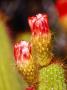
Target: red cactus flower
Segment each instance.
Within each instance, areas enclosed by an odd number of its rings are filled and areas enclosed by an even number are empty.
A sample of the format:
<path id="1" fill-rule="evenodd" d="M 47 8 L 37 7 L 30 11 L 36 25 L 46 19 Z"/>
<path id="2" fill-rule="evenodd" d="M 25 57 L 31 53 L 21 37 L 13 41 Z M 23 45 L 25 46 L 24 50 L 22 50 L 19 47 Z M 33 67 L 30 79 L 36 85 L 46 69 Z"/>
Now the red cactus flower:
<path id="1" fill-rule="evenodd" d="M 29 25 L 31 29 L 32 35 L 41 35 L 48 32 L 49 30 L 48 24 L 48 20 L 47 15 L 43 14 L 38 14 L 38 15 L 31 17 L 28 18 Z"/>
<path id="2" fill-rule="evenodd" d="M 28 87 L 24 90 L 35 90 L 35 87 L 33 86 L 29 87 Z"/>
<path id="3" fill-rule="evenodd" d="M 16 62 L 17 63 L 23 62 L 21 61 L 23 60 L 24 61 L 29 60 L 31 52 L 31 48 L 29 43 L 25 41 L 21 41 L 21 42 L 15 44 L 14 49 L 14 54 Z"/>

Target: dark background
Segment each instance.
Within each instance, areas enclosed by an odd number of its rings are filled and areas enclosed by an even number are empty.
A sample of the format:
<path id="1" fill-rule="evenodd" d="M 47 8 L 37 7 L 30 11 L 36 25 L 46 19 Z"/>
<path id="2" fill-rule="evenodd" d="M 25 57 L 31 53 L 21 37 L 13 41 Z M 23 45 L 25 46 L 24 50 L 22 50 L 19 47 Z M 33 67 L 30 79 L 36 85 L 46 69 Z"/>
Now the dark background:
<path id="1" fill-rule="evenodd" d="M 60 25 L 59 20 L 59 14 L 55 6 L 57 0 L 0 0 L 0 10 L 2 10 L 5 14 L 5 15 L 9 17 L 9 19 L 7 21 L 7 26 L 10 28 L 8 32 L 9 32 L 9 35 L 11 39 L 12 43 L 14 42 L 16 38 L 19 33 L 22 33 L 27 31 L 30 32 L 30 29 L 28 23 L 28 17 L 31 16 L 35 15 L 39 13 L 46 13 L 48 16 L 48 20 L 50 29 L 54 32 L 54 36 L 55 38 L 53 47 L 53 51 L 57 57 L 58 56 L 65 57 L 67 54 L 67 35 L 64 31 L 64 28 Z"/>

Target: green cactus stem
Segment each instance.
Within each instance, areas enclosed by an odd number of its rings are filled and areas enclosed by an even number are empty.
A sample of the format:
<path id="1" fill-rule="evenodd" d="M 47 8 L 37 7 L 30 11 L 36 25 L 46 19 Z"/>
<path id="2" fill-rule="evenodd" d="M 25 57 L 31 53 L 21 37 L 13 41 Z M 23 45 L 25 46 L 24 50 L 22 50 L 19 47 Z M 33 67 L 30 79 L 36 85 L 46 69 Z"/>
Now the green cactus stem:
<path id="1" fill-rule="evenodd" d="M 60 65 L 56 64 L 52 64 L 48 66 L 41 69 L 39 73 L 39 82 L 38 89 L 36 90 L 67 90 L 67 89 L 64 77 L 64 70 Z"/>
<path id="2" fill-rule="evenodd" d="M 52 40 L 51 42 L 51 34 L 50 32 L 47 36 L 45 33 L 45 35 L 34 37 L 32 37 L 32 42 L 31 40 L 32 44 L 32 56 L 34 60 L 37 60 L 37 63 L 41 66 L 48 66 L 46 65 L 50 64 L 51 60 L 52 60 L 52 56 L 53 56 L 51 52 L 52 47 L 51 44 Z"/>

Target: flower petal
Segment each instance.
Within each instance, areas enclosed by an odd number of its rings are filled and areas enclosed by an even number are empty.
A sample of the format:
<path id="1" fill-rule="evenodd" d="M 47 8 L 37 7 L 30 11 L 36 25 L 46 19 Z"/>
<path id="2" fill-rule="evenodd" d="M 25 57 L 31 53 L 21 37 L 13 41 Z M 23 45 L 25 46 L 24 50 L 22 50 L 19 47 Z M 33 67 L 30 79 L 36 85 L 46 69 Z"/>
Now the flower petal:
<path id="1" fill-rule="evenodd" d="M 45 33 L 48 33 L 49 29 L 48 24 L 48 19 L 46 14 L 37 14 L 36 16 L 30 17 L 28 19 L 29 25 L 31 29 L 32 35 L 41 35 Z"/>

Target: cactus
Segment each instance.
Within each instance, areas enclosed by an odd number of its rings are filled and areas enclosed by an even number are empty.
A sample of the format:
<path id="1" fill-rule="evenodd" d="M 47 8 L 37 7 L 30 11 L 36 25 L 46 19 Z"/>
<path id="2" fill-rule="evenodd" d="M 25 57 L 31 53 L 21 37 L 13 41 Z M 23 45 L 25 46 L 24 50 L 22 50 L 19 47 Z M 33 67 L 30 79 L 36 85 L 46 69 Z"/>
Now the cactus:
<path id="1" fill-rule="evenodd" d="M 34 17 L 29 17 L 28 22 L 29 20 L 29 24 L 32 32 L 32 41 L 31 39 L 32 47 L 32 56 L 34 60 L 37 60 L 37 62 L 40 66 L 44 66 L 48 65 L 51 61 L 52 57 L 51 49 L 52 47 L 51 42 L 52 44 L 52 36 L 48 26 L 48 22 L 47 15 L 37 14 L 39 15 L 37 15 Z"/>
<path id="2" fill-rule="evenodd" d="M 36 90 L 66 90 L 66 85 L 64 79 L 65 81 L 64 76 L 64 71 L 62 67 L 60 65 L 56 64 L 52 64 L 47 67 L 42 68 L 39 73 L 39 82 L 38 89 Z"/>
<path id="3" fill-rule="evenodd" d="M 41 68 L 39 71 L 38 76 L 39 79 L 37 80 L 39 81 L 38 83 L 37 90 L 65 90 L 67 89 L 64 76 L 64 70 L 60 64 L 62 62 L 58 63 L 52 62 L 53 55 L 51 49 L 52 51 L 52 33 L 51 33 L 49 28 L 48 23 L 47 15 L 39 14 L 33 17 L 29 17 L 29 19 L 28 19 L 32 34 L 32 41 L 31 39 L 32 47 L 32 56 L 34 60 L 36 60 L 38 65 L 42 67 Z"/>
<path id="4" fill-rule="evenodd" d="M 30 65 L 29 64 L 30 62 L 32 68 L 32 65 L 34 65 L 34 68 L 32 73 L 35 73 L 33 74 L 34 76 L 32 77 L 35 77 L 34 82 L 35 82 L 35 84 L 34 84 L 32 79 L 33 78 L 29 79 L 28 80 L 31 80 L 31 84 L 29 84 L 29 81 L 28 82 L 29 87 L 24 90 L 67 90 L 67 83 L 65 81 L 64 72 L 64 68 L 62 66 L 63 62 L 62 64 L 57 58 L 57 60 L 56 62 L 53 58 L 52 49 L 52 33 L 51 33 L 49 28 L 48 25 L 47 15 L 42 14 L 38 14 L 38 15 L 31 17 L 28 18 L 28 20 L 32 33 L 32 38 L 30 42 L 31 50 L 31 52 L 27 52 L 27 50 L 24 54 L 23 50 L 26 46 L 23 47 L 23 45 L 24 44 L 19 43 L 21 44 L 19 45 L 17 53 L 15 52 L 16 59 L 17 66 L 19 65 L 20 68 L 21 66 L 20 70 L 22 74 L 25 78 L 29 77 L 28 78 L 31 76 L 31 71 L 33 69 L 30 69 L 30 71 L 28 72 Z M 30 53 L 32 58 L 31 60 L 29 56 L 29 58 L 27 56 L 28 56 Z M 25 76 L 23 75 L 24 71 L 25 69 Z M 34 63 L 35 61 L 35 64 L 32 63 L 32 59 Z M 23 61 L 25 65 L 25 66 L 24 68 Z M 24 57 L 26 57 L 28 58 L 24 59 Z M 29 73 L 29 75 L 28 77 L 27 73 Z M 26 48 L 29 50 L 29 47 Z M 37 83 L 36 81 L 36 78 L 38 78 L 37 79 Z M 28 79 L 24 79 L 26 80 L 27 82 L 27 80 Z M 21 47 L 22 46 L 23 48 L 22 49 Z M 25 60 L 27 61 L 25 63 Z M 17 63 L 18 60 L 19 63 Z M 26 63 L 27 62 L 28 62 L 27 65 Z M 35 85 L 36 83 L 36 86 L 35 88 Z M 36 77 L 35 76 L 37 75 L 37 77 Z M 25 54 L 25 56 L 23 55 Z"/>
<path id="5" fill-rule="evenodd" d="M 0 90 L 23 90 L 24 89 L 26 85 L 24 85 L 25 82 L 24 81 L 20 79 L 19 75 L 17 75 L 17 73 L 14 67 L 13 57 L 11 49 L 12 49 L 10 41 L 8 37 L 8 36 L 5 23 L 4 22 L 0 20 Z M 23 86 L 21 84 L 22 82 Z"/>
<path id="6" fill-rule="evenodd" d="M 31 46 L 28 42 L 24 41 L 22 41 L 16 44 L 15 45 L 14 50 L 14 54 L 15 58 L 18 71 L 19 71 L 28 84 L 29 85 L 35 85 L 38 81 L 37 77 L 38 75 L 38 69 L 36 69 L 37 65 L 33 59 L 32 60 L 31 51 Z M 36 73 L 36 74 L 35 75 L 35 73 Z"/>

